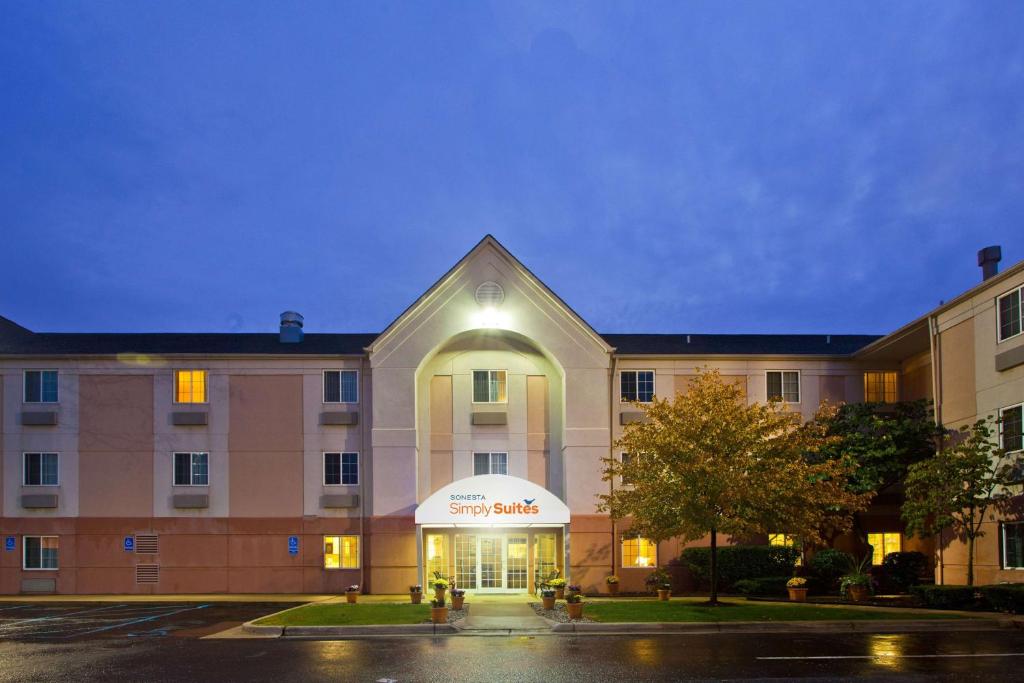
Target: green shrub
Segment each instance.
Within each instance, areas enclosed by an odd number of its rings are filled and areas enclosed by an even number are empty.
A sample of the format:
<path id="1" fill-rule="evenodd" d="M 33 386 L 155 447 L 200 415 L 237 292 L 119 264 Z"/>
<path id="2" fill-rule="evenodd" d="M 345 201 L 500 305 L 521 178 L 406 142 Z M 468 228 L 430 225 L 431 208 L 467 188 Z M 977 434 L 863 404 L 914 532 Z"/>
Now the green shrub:
<path id="1" fill-rule="evenodd" d="M 817 581 L 823 591 L 830 592 L 838 589 L 840 578 L 849 572 L 850 558 L 845 552 L 834 549 L 824 549 L 815 553 L 808 563 L 808 568 L 811 574 Z"/>
<path id="2" fill-rule="evenodd" d="M 778 596 L 788 594 L 786 585 L 791 576 L 777 576 L 775 577 L 762 577 L 750 579 L 740 579 L 733 584 L 733 590 L 741 594 L 746 595 Z"/>
<path id="3" fill-rule="evenodd" d="M 924 606 L 933 608 L 958 610 L 969 609 L 983 609 L 985 605 L 978 588 L 974 587 L 960 586 L 918 585 L 910 588 L 913 596 L 919 600 Z"/>
<path id="4" fill-rule="evenodd" d="M 729 589 L 739 580 L 790 575 L 800 554 L 798 549 L 786 546 L 726 546 L 718 549 L 718 572 L 720 589 Z M 687 566 L 702 589 L 710 588 L 710 548 L 704 548 L 687 548 L 682 552 L 681 559 Z"/>
<path id="5" fill-rule="evenodd" d="M 923 553 L 912 551 L 910 552 L 893 552 L 885 556 L 882 565 L 882 582 L 886 590 L 890 588 L 904 593 L 912 586 L 919 584 L 928 567 L 928 559 Z"/>
<path id="6" fill-rule="evenodd" d="M 1024 585 L 1016 584 L 1003 584 L 999 585 L 984 586 L 979 589 L 986 604 L 986 608 L 995 611 L 1017 614 L 1024 613 Z"/>

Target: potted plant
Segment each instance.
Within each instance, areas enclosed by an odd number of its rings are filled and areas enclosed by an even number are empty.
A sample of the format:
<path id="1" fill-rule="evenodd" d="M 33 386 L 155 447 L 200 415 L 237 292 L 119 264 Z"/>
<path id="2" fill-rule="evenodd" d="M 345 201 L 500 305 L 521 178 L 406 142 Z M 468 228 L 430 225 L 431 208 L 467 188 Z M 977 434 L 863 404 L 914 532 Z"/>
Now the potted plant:
<path id="1" fill-rule="evenodd" d="M 412 604 L 421 604 L 422 598 L 423 596 L 422 585 L 417 584 L 409 587 L 409 590 Z"/>
<path id="2" fill-rule="evenodd" d="M 555 578 L 548 582 L 548 586 L 554 590 L 556 599 L 564 599 L 566 582 L 564 578 Z"/>
<path id="3" fill-rule="evenodd" d="M 543 609 L 548 610 L 553 610 L 555 607 L 555 591 L 551 589 L 543 589 L 541 593 Z"/>
<path id="4" fill-rule="evenodd" d="M 871 578 L 866 569 L 872 555 L 868 554 L 858 562 L 852 555 L 848 555 L 849 571 L 841 577 L 840 586 L 840 593 L 847 596 L 851 602 L 861 602 L 870 594 Z"/>
<path id="5" fill-rule="evenodd" d="M 581 586 L 573 584 L 566 587 L 566 592 L 567 596 L 576 595 L 580 595 L 582 591 Z"/>
<path id="6" fill-rule="evenodd" d="M 573 620 L 582 618 L 583 603 L 580 594 L 570 594 L 566 599 L 566 607 L 569 618 Z"/>
<path id="7" fill-rule="evenodd" d="M 463 606 L 465 598 L 465 589 L 452 588 L 451 593 L 451 597 L 452 609 L 459 610 L 463 609 Z"/>
<path id="8" fill-rule="evenodd" d="M 358 585 L 351 585 L 345 589 L 346 600 L 350 604 L 355 604 L 358 598 L 360 586 Z"/>
<path id="9" fill-rule="evenodd" d="M 660 601 L 667 601 L 671 594 L 671 578 L 667 571 L 663 568 L 658 568 L 646 577 L 645 582 L 649 590 L 656 590 Z"/>
<path id="10" fill-rule="evenodd" d="M 437 576 L 431 581 L 430 586 L 434 591 L 435 599 L 443 601 L 445 598 L 445 593 L 449 586 L 449 581 L 443 577 Z"/>
<path id="11" fill-rule="evenodd" d="M 808 590 L 807 585 L 807 580 L 802 577 L 793 577 L 787 581 L 786 585 L 790 601 L 797 602 L 806 602 L 806 598 Z"/>
<path id="12" fill-rule="evenodd" d="M 619 578 L 615 575 L 610 575 L 605 579 L 609 594 L 612 595 L 618 595 L 619 591 Z"/>
<path id="13" fill-rule="evenodd" d="M 443 599 L 433 599 L 431 602 L 431 622 L 435 624 L 442 624 L 447 623 L 448 617 L 448 607 Z"/>

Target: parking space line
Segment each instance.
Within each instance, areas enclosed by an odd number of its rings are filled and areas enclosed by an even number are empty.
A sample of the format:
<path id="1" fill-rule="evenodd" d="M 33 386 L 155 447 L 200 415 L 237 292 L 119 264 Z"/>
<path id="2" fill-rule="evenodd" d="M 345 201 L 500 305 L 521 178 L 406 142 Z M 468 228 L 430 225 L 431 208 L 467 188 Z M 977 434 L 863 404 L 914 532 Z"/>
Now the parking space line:
<path id="1" fill-rule="evenodd" d="M 58 619 L 64 619 L 68 617 L 84 614 L 101 612 L 125 606 L 123 605 L 111 605 L 108 606 L 64 614 L 45 616 L 16 621 L 8 625 L 0 626 L 0 632 L 9 629 L 16 629 L 25 625 L 30 624 Z"/>
<path id="2" fill-rule="evenodd" d="M 758 660 L 839 660 L 862 659 L 899 659 L 930 658 L 983 658 L 1006 657 L 1019 657 L 1024 655 L 1019 653 L 983 653 L 917 654 L 901 655 L 897 654 L 871 655 L 787 656 L 767 656 L 757 657 Z"/>
<path id="3" fill-rule="evenodd" d="M 74 634 L 74 636 L 83 636 L 124 627 L 140 623 L 143 623 L 185 612 L 193 610 L 203 609 L 212 606 L 209 604 L 189 607 L 169 612 L 144 617 L 98 628 Z"/>
<path id="4" fill-rule="evenodd" d="M 12 607 L 0 608 L 0 612 L 22 609 L 35 606 L 35 605 L 30 604 L 21 605 Z"/>

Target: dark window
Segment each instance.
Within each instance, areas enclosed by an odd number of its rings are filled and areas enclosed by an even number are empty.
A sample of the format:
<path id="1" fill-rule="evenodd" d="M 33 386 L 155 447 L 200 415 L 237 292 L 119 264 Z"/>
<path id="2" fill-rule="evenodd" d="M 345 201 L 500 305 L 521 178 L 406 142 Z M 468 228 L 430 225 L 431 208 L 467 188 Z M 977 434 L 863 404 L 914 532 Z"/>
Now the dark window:
<path id="1" fill-rule="evenodd" d="M 503 370 L 474 370 L 473 375 L 473 403 L 504 403 L 507 399 L 507 373 Z"/>
<path id="2" fill-rule="evenodd" d="M 1006 452 L 1011 452 L 1024 450 L 1024 434 L 1022 434 L 1022 423 L 1024 423 L 1024 405 L 1019 405 L 1009 408 L 1005 408 L 1000 411 L 1001 417 L 1000 433 L 1001 435 L 1001 446 Z"/>
<path id="3" fill-rule="evenodd" d="M 24 458 L 24 476 L 23 483 L 27 486 L 55 486 L 59 485 L 58 476 L 58 455 L 54 453 L 25 453 Z"/>
<path id="4" fill-rule="evenodd" d="M 330 370 L 323 373 L 324 403 L 358 403 L 358 370 Z"/>
<path id="5" fill-rule="evenodd" d="M 58 536 L 27 536 L 23 538 L 24 562 L 23 569 L 58 569 Z"/>
<path id="6" fill-rule="evenodd" d="M 474 453 L 474 475 L 500 474 L 504 475 L 508 474 L 507 458 L 507 453 Z"/>
<path id="7" fill-rule="evenodd" d="M 57 371 L 46 370 L 42 371 L 26 371 L 24 375 L 24 401 L 30 403 L 56 403 L 58 399 Z"/>
<path id="8" fill-rule="evenodd" d="M 1018 289 L 999 298 L 998 302 L 999 314 L 999 340 L 1001 341 L 1020 334 L 1022 330 L 1022 293 L 1023 289 Z"/>
<path id="9" fill-rule="evenodd" d="M 344 453 L 324 453 L 324 485 L 358 485 L 359 481 L 358 460 L 358 454 L 353 452 Z"/>
<path id="10" fill-rule="evenodd" d="M 207 453 L 174 453 L 174 477 L 173 486 L 207 486 L 209 481 L 209 466 Z"/>
<path id="11" fill-rule="evenodd" d="M 767 390 L 766 394 L 767 400 L 779 400 L 790 403 L 800 403 L 799 376 L 799 372 L 795 371 L 768 371 L 766 375 Z"/>
<path id="12" fill-rule="evenodd" d="M 1024 568 L 1024 523 L 1011 523 L 1002 525 L 1003 537 L 1003 567 L 1008 569 L 1013 568 Z"/>
<path id="13" fill-rule="evenodd" d="M 654 371 L 623 371 L 620 376 L 620 401 L 625 402 L 635 402 L 647 403 L 652 401 L 654 394 Z"/>

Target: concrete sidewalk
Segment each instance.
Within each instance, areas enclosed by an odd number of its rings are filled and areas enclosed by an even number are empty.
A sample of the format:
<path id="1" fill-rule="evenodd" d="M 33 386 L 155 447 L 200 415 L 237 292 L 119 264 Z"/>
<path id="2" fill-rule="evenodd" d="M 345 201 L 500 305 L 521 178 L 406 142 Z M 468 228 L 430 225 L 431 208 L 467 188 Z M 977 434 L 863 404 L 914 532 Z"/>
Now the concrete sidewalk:
<path id="1" fill-rule="evenodd" d="M 232 603 L 315 603 L 339 598 L 339 595 L 309 594 L 276 594 L 108 594 L 86 595 L 0 595 L 0 603 L 30 603 L 35 604 L 58 603 L 160 603 L 164 602 L 183 603 L 197 602 Z M 376 596 L 383 598 L 392 596 Z M 344 600 L 343 594 L 339 599 Z M 408 596 L 403 597 L 408 600 Z"/>
<path id="2" fill-rule="evenodd" d="M 550 623 L 536 614 L 529 604 L 529 596 L 517 595 L 475 595 L 467 598 L 469 612 L 466 618 L 457 623 L 457 627 L 466 632 L 504 632 L 502 633 L 550 631 Z"/>

